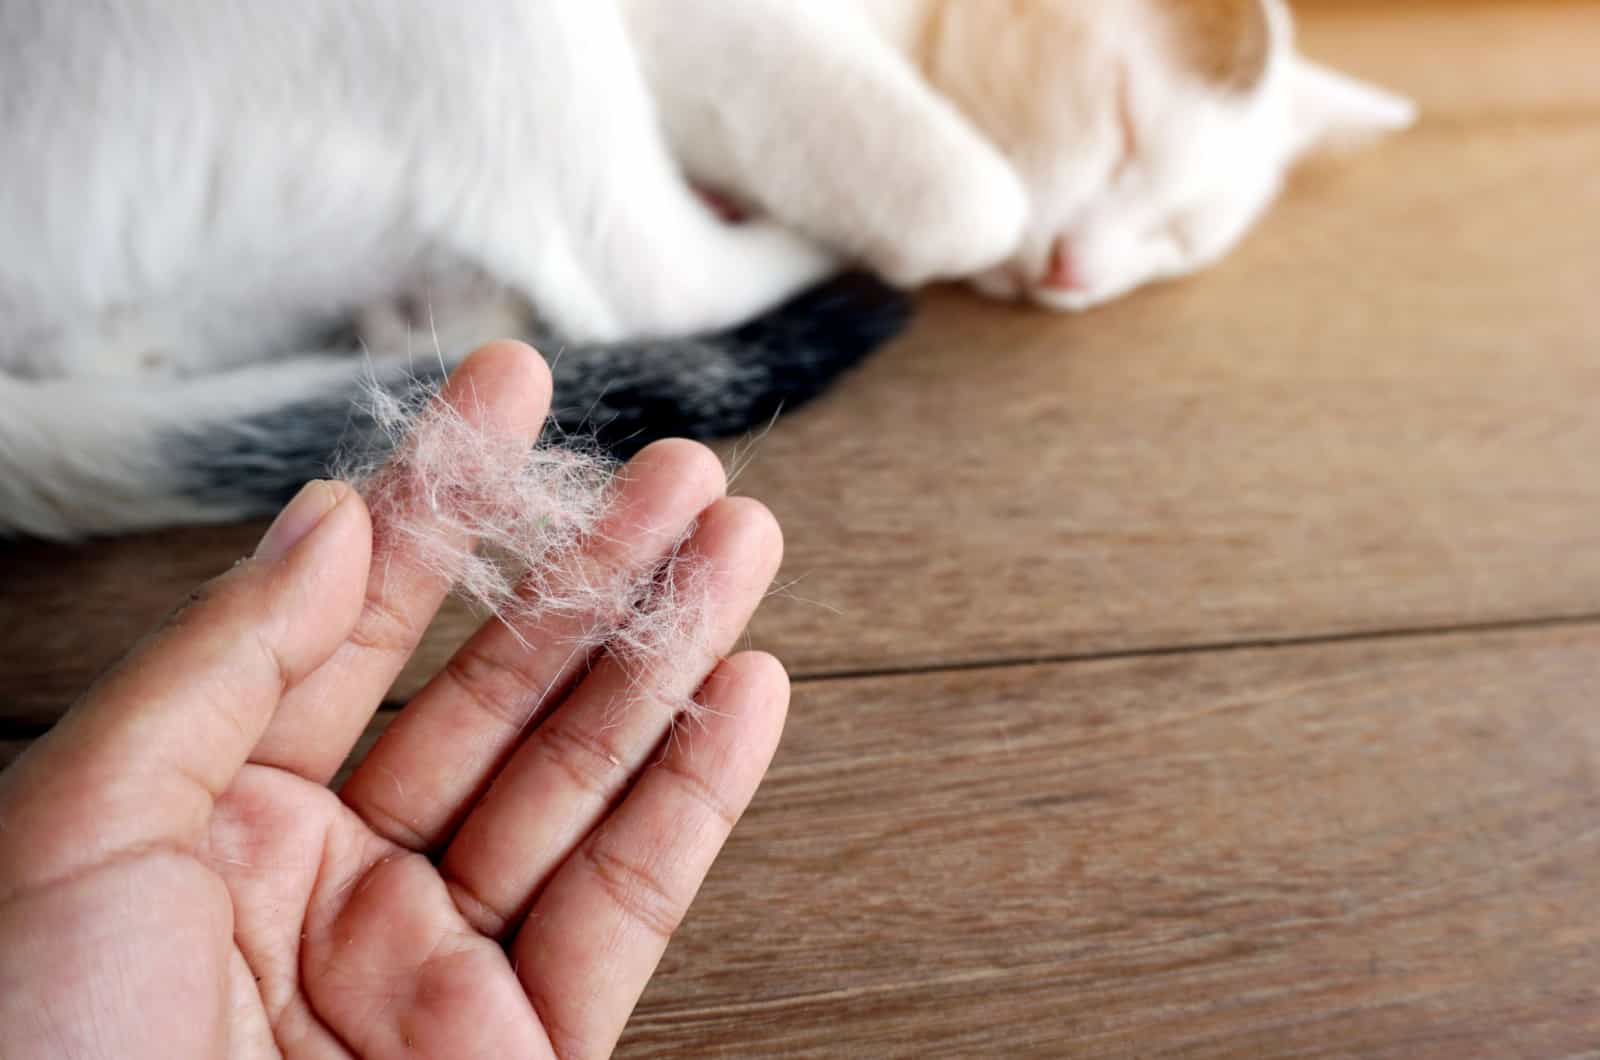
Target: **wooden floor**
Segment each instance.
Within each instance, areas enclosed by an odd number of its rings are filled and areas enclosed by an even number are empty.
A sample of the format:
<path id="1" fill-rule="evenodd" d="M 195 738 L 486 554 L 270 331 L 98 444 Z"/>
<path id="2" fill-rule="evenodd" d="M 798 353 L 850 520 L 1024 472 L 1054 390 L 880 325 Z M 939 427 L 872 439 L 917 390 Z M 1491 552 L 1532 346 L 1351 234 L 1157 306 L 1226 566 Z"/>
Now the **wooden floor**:
<path id="1" fill-rule="evenodd" d="M 768 603 L 753 635 L 801 675 L 784 750 L 639 1008 L 623 1056 L 1600 1056 L 1600 5 L 1574 2 L 1323 2 L 1303 6 L 1307 50 L 1419 96 L 1424 125 L 1377 151 L 1303 172 L 1258 235 L 1216 272 L 1079 318 L 1048 317 L 941 291 L 930 296 L 913 334 L 763 441 L 738 487 L 769 502 L 787 527 L 789 593 Z M 247 551 L 259 527 L 173 533 L 79 552 L 31 546 L 0 553 L 0 711 L 12 753 L 186 588 Z M 400 696 L 465 628 L 447 621 Z"/>

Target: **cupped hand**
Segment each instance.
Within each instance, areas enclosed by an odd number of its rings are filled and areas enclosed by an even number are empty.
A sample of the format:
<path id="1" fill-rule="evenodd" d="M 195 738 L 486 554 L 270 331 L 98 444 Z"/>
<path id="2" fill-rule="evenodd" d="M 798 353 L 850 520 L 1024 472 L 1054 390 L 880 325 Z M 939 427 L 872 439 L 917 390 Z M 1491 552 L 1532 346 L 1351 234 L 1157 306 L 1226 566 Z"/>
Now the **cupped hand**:
<path id="1" fill-rule="evenodd" d="M 490 621 L 404 709 L 338 793 L 327 787 L 438 608 L 448 587 L 372 524 L 361 498 L 342 483 L 311 483 L 279 517 L 253 556 L 207 585 L 0 778 L 0 1057 L 40 1057 L 586 1057 L 607 1055 L 710 865 L 765 772 L 782 730 L 789 689 L 783 669 L 768 655 L 730 652 L 777 568 L 782 544 L 775 521 L 758 503 L 726 498 L 722 468 L 707 449 L 684 441 L 649 446 L 629 466 L 615 506 L 585 555 L 597 572 L 652 568 L 696 519 L 688 548 L 710 560 L 710 637 L 681 645 L 694 664 L 643 670 L 583 653 L 582 615 L 515 629 Z M 443 397 L 485 429 L 535 438 L 549 404 L 549 373 L 531 349 L 507 342 L 482 349 L 458 371 Z M 671 707 L 698 684 L 706 722 L 670 741 Z"/>

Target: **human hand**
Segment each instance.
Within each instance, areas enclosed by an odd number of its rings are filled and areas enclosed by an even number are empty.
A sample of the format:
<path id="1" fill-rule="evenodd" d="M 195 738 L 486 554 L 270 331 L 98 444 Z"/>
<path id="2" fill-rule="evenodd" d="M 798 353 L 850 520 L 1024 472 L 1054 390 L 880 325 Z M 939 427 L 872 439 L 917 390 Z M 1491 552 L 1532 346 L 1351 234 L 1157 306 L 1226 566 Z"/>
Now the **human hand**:
<path id="1" fill-rule="evenodd" d="M 720 847 L 761 780 L 779 739 L 788 700 L 787 676 L 772 657 L 750 652 L 726 658 L 777 569 L 782 541 L 773 517 L 755 502 L 726 498 L 722 468 L 702 445 L 667 441 L 637 455 L 587 559 L 600 570 L 650 568 L 698 516 L 688 549 L 711 560 L 710 643 L 684 643 L 696 664 L 638 673 L 607 657 L 588 670 L 576 616 L 515 631 L 490 621 L 408 705 L 337 795 L 327 787 L 440 604 L 448 587 L 372 528 L 363 500 L 343 484 L 313 483 L 282 513 L 253 556 L 200 590 L 180 613 L 108 675 L 0 779 L 0 1055 L 6 1058 L 247 1056 L 582 1057 L 607 1055 Z M 458 371 L 444 398 L 484 427 L 534 438 L 549 404 L 549 372 L 528 348 L 504 342 L 481 350 Z M 670 704 L 694 689 L 662 686 L 701 677 L 706 725 L 667 743 Z"/>

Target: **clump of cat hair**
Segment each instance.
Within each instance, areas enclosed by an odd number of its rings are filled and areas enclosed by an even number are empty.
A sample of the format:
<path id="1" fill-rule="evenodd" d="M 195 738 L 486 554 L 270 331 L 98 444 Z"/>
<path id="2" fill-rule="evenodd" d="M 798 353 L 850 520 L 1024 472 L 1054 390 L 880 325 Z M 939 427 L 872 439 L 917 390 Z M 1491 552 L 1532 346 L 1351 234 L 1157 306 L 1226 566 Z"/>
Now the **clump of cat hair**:
<path id="1" fill-rule="evenodd" d="M 340 476 L 353 484 L 368 503 L 376 534 L 447 583 L 475 611 L 498 619 L 536 651 L 553 647 L 533 642 L 540 627 L 560 627 L 561 649 L 585 656 L 610 655 L 632 676 L 635 694 L 649 687 L 675 690 L 661 706 L 692 720 L 701 708 L 692 697 L 698 683 L 688 671 L 706 660 L 710 563 L 685 547 L 694 527 L 688 526 L 656 566 L 620 571 L 594 561 L 588 547 L 604 530 L 625 471 L 621 462 L 571 436 L 532 445 L 479 427 L 440 397 L 438 383 L 418 381 L 408 389 L 373 384 L 366 388 L 363 412 L 376 429 L 361 452 L 347 453 L 339 463 Z"/>

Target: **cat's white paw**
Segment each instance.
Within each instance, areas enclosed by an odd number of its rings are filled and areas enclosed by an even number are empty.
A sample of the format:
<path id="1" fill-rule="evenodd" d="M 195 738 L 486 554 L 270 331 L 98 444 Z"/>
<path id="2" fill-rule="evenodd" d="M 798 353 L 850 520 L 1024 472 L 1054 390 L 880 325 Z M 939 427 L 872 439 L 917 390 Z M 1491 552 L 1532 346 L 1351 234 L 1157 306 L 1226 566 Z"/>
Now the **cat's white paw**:
<path id="1" fill-rule="evenodd" d="M 751 247 L 762 267 L 781 280 L 782 285 L 798 289 L 820 281 L 839 267 L 838 257 L 810 239 L 779 223 L 759 219 L 737 223 L 737 230 Z"/>
<path id="2" fill-rule="evenodd" d="M 974 276 L 1012 257 L 1023 238 L 1028 217 L 1028 199 L 1022 184 L 1011 167 L 998 157 L 979 156 L 941 170 L 937 183 L 903 199 L 889 239 L 883 247 L 868 252 L 869 264 L 891 283 L 914 288 L 937 280 Z"/>
<path id="3" fill-rule="evenodd" d="M 839 261 L 832 253 L 774 221 L 759 219 L 737 224 L 716 223 L 705 228 L 698 239 L 665 247 L 658 267 L 641 271 L 635 282 L 624 287 L 613 274 L 613 287 L 627 294 L 610 307 L 618 325 L 616 337 L 681 335 L 718 331 L 743 324 L 838 270 Z"/>
<path id="4" fill-rule="evenodd" d="M 753 316 L 766 311 L 839 270 L 839 258 L 811 240 L 776 222 L 758 219 L 727 226 L 728 252 L 702 264 L 700 271 L 667 304 L 659 307 L 655 318 L 642 329 L 647 333 L 687 333 L 718 330 L 742 324 Z"/>

